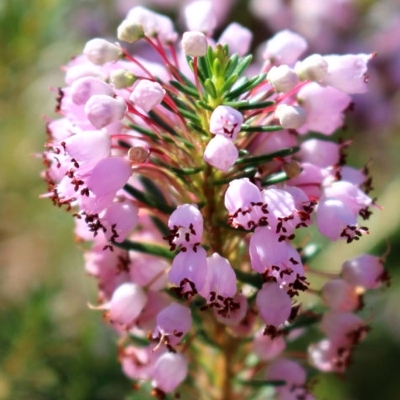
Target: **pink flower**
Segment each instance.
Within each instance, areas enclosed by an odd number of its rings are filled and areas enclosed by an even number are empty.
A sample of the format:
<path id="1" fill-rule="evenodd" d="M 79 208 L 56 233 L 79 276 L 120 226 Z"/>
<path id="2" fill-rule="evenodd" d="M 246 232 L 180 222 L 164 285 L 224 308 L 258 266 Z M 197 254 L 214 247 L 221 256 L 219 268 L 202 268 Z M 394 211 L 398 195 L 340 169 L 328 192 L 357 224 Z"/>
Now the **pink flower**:
<path id="1" fill-rule="evenodd" d="M 223 45 L 227 44 L 229 46 L 229 50 L 231 54 L 238 54 L 239 58 L 245 56 L 249 50 L 253 36 L 252 32 L 248 29 L 241 25 L 234 22 L 229 24 L 222 33 L 218 40 L 218 43 Z"/>
<path id="2" fill-rule="evenodd" d="M 197 294 L 203 287 L 206 281 L 207 273 L 207 268 L 206 251 L 201 247 L 199 247 L 194 250 L 190 248 L 185 251 L 182 251 L 176 255 L 173 261 L 171 269 L 169 273 L 169 279 L 171 283 L 179 285 L 182 290 L 182 294 L 188 293 L 190 295 Z"/>
<path id="3" fill-rule="evenodd" d="M 163 392 L 169 393 L 175 390 L 177 386 L 179 386 L 184 379 L 185 379 L 188 372 L 188 362 L 186 358 L 181 354 L 177 353 L 166 352 L 158 358 L 155 364 L 154 369 L 153 376 L 152 385 Z"/>
<path id="4" fill-rule="evenodd" d="M 147 296 L 141 287 L 136 284 L 126 282 L 117 287 L 113 294 L 109 304 L 109 314 L 111 322 L 122 326 L 129 329 L 145 306 L 147 300 Z"/>
<path id="5" fill-rule="evenodd" d="M 208 36 L 211 36 L 212 33 L 217 24 L 217 20 L 213 9 L 212 2 L 207 0 L 197 0 L 187 5 L 184 9 L 185 21 L 187 26 L 189 30 L 194 31 L 199 31 L 204 33 Z"/>
<path id="6" fill-rule="evenodd" d="M 221 135 L 217 135 L 210 140 L 205 149 L 203 159 L 209 164 L 215 168 L 223 172 L 227 172 L 235 163 L 238 158 L 239 154 L 238 150 L 234 144 L 231 140 Z"/>
<path id="7" fill-rule="evenodd" d="M 209 257 L 207 257 L 207 274 L 206 283 L 200 291 L 200 294 L 205 298 L 209 300 L 210 296 L 216 298 L 222 302 L 224 299 L 231 298 L 236 294 L 236 275 L 228 260 L 222 257 L 218 253 L 214 253 Z"/>
<path id="8" fill-rule="evenodd" d="M 83 54 L 94 64 L 101 65 L 111 61 L 117 61 L 120 57 L 122 53 L 119 47 L 103 39 L 99 38 L 95 38 L 87 42 L 83 50 Z"/>
<path id="9" fill-rule="evenodd" d="M 243 117 L 242 113 L 233 108 L 229 106 L 224 106 L 222 105 L 215 108 L 211 115 L 210 120 L 210 133 L 222 135 L 231 140 L 235 140 L 237 136 L 240 131 L 243 121 Z"/>
<path id="10" fill-rule="evenodd" d="M 358 54 L 356 55 L 349 54 L 345 55 L 333 55 L 323 56 L 328 65 L 328 71 L 326 76 L 322 79 L 322 83 L 336 88 L 346 93 L 363 93 L 367 91 L 367 64 L 371 59 L 374 56 L 370 54 Z"/>
<path id="11" fill-rule="evenodd" d="M 138 216 L 137 217 L 138 212 L 137 208 L 132 204 L 128 202 L 114 202 L 106 209 L 104 214 L 100 217 L 102 224 L 106 230 L 105 235 L 109 241 L 122 242 L 131 232 L 137 224 Z"/>
<path id="12" fill-rule="evenodd" d="M 333 279 L 329 281 L 322 287 L 321 292 L 323 302 L 331 309 L 335 311 L 352 311 L 356 310 L 360 307 L 361 303 L 360 298 L 355 287 L 347 283 L 342 279 Z"/>
<path id="13" fill-rule="evenodd" d="M 135 86 L 129 98 L 134 104 L 142 109 L 146 112 L 148 112 L 155 107 L 160 104 L 164 97 L 166 92 L 163 88 L 158 82 L 154 82 L 147 80 L 143 79 L 138 82 Z"/>
<path id="14" fill-rule="evenodd" d="M 114 92 L 110 85 L 98 78 L 94 77 L 83 77 L 74 81 L 71 86 L 71 94 L 72 100 L 75 104 L 80 105 L 84 105 L 88 101 L 91 96 L 100 94 L 107 95 L 111 97 L 114 95 Z"/>
<path id="15" fill-rule="evenodd" d="M 153 333 L 153 337 L 160 335 L 162 343 L 166 337 L 169 345 L 175 345 L 181 341 L 184 336 L 189 330 L 192 324 L 192 318 L 190 309 L 177 303 L 172 303 L 159 312 L 156 318 L 156 326 Z"/>
<path id="16" fill-rule="evenodd" d="M 343 125 L 344 114 L 344 110 L 350 105 L 351 99 L 349 95 L 339 90 L 332 87 L 323 87 L 313 81 L 300 89 L 297 95 L 298 102 L 305 109 L 307 116 L 305 123 L 299 130 L 298 128 L 299 133 L 305 133 L 309 131 L 316 131 L 326 135 L 330 135 L 337 129 Z"/>
<path id="17" fill-rule="evenodd" d="M 342 276 L 345 281 L 354 286 L 359 286 L 368 289 L 374 289 L 380 286 L 382 282 L 387 278 L 383 266 L 383 260 L 379 257 L 367 254 L 362 255 L 349 260 L 343 263 L 342 268 Z"/>
<path id="18" fill-rule="evenodd" d="M 262 319 L 267 326 L 273 325 L 271 326 L 277 327 L 285 322 L 290 316 L 292 305 L 291 299 L 284 289 L 280 288 L 278 284 L 274 282 L 265 283 L 262 288 L 257 293 L 256 302 L 259 313 Z"/>
<path id="19" fill-rule="evenodd" d="M 170 216 L 168 222 L 168 226 L 170 230 L 170 235 L 169 239 L 170 245 L 174 248 L 177 246 L 181 246 L 184 248 L 197 246 L 201 242 L 203 231 L 203 216 L 196 205 L 188 204 L 181 204 Z"/>
<path id="20" fill-rule="evenodd" d="M 254 351 L 257 355 L 259 357 L 263 360 L 269 361 L 272 360 L 282 353 L 286 346 L 286 342 L 282 336 L 277 336 L 273 338 L 270 336 L 263 333 L 264 329 L 257 332 L 254 338 L 253 347 L 254 347 Z"/>
<path id="21" fill-rule="evenodd" d="M 95 94 L 89 98 L 85 105 L 84 110 L 87 117 L 90 122 L 95 128 L 100 129 L 107 126 L 114 122 L 121 120 L 124 116 L 126 109 L 127 109 L 125 101 L 121 97 L 115 98 L 111 97 L 107 95 L 101 94 Z"/>
<path id="22" fill-rule="evenodd" d="M 263 58 L 271 61 L 271 63 L 276 65 L 285 64 L 289 65 L 294 64 L 305 51 L 307 48 L 307 42 L 303 37 L 289 30 L 283 30 L 274 35 L 271 39 L 268 40 L 263 54 Z"/>

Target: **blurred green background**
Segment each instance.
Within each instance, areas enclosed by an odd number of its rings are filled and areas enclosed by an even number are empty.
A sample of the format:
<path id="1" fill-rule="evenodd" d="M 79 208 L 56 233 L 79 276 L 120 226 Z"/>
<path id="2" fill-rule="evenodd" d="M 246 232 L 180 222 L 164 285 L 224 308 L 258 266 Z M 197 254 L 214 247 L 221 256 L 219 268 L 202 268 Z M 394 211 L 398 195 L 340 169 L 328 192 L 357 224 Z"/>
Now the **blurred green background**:
<path id="1" fill-rule="evenodd" d="M 59 67 L 75 54 L 79 54 L 86 40 L 95 36 L 113 37 L 120 15 L 114 10 L 113 1 L 45 0 L 0 0 L 0 305 L 0 400 L 126 400 L 130 392 L 130 382 L 123 376 L 117 361 L 116 336 L 102 322 L 100 313 L 88 310 L 85 304 L 96 300 L 95 283 L 85 275 L 81 253 L 73 241 L 72 220 L 64 211 L 55 208 L 46 200 L 39 200 L 39 196 L 46 188 L 40 177 L 41 161 L 37 154 L 42 151 L 45 138 L 45 116 L 54 117 L 55 94 L 48 89 L 63 86 L 63 75 Z M 355 361 L 345 379 L 330 375 L 320 378 L 317 386 L 319 398 L 323 400 L 398 400 L 400 396 L 400 370 L 397 365 L 400 354 L 400 300 L 398 262 L 400 254 L 400 180 L 398 176 L 400 161 L 399 118 L 394 123 L 381 129 L 364 127 L 359 131 L 356 121 L 350 121 L 350 133 L 355 143 L 350 150 L 350 161 L 360 168 L 367 160 L 373 160 L 370 167 L 374 178 L 375 195 L 384 209 L 376 213 L 369 223 L 371 234 L 352 246 L 337 244 L 325 248 L 317 262 L 329 269 L 337 269 L 342 260 L 365 251 L 380 255 L 391 249 L 386 265 L 393 278 L 392 287 L 369 294 L 365 314 L 372 324 L 371 332 L 355 353 Z M 238 1 L 236 20 L 250 26 L 257 23 L 242 11 L 247 1 Z M 392 94 L 390 101 L 395 110 L 400 102 L 398 94 Z M 371 5 L 372 1 L 358 3 L 360 12 Z M 383 80 L 377 68 L 376 79 Z M 140 399 L 143 395 L 136 394 L 131 398 Z"/>

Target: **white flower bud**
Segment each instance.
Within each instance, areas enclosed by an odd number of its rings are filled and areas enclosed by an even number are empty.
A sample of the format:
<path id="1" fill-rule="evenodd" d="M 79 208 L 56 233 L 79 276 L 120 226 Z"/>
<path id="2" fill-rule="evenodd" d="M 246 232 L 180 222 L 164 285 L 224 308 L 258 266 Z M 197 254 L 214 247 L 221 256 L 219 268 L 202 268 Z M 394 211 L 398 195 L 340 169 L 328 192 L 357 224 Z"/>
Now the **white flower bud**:
<path id="1" fill-rule="evenodd" d="M 140 80 L 134 88 L 129 98 L 134 104 L 142 109 L 146 112 L 149 112 L 153 108 L 161 103 L 163 99 L 166 92 L 163 88 L 158 82 L 154 82 L 144 79 Z"/>
<path id="2" fill-rule="evenodd" d="M 306 112 L 302 107 L 298 106 L 292 106 L 284 104 L 280 104 L 282 105 L 278 105 L 275 111 L 275 115 L 278 119 L 283 128 L 288 129 L 297 129 L 301 127 L 305 123 L 306 117 Z"/>
<path id="3" fill-rule="evenodd" d="M 267 79 L 272 86 L 279 92 L 284 93 L 288 92 L 296 86 L 299 81 L 298 77 L 294 70 L 287 65 L 282 65 L 278 66 L 275 66 L 271 68 L 267 75 Z"/>
<path id="4" fill-rule="evenodd" d="M 87 57 L 89 61 L 96 65 L 102 65 L 108 62 L 116 61 L 121 57 L 122 53 L 119 47 L 103 39 L 99 38 L 95 38 L 87 42 L 83 50 L 83 54 Z"/>
<path id="5" fill-rule="evenodd" d="M 117 36 L 119 40 L 124 41 L 129 43 L 133 43 L 138 40 L 144 37 L 143 27 L 140 23 L 130 20 L 124 19 L 117 29 Z"/>
<path id="6" fill-rule="evenodd" d="M 184 53 L 189 56 L 196 57 L 204 56 L 206 53 L 208 44 L 206 36 L 202 32 L 196 31 L 188 31 L 183 34 L 181 43 Z"/>
<path id="7" fill-rule="evenodd" d="M 299 77 L 303 81 L 308 80 L 312 81 L 319 82 L 324 78 L 328 71 L 328 64 L 326 60 L 319 54 L 314 54 L 297 63 L 296 62 L 295 71 Z"/>
<path id="8" fill-rule="evenodd" d="M 111 71 L 110 76 L 110 83 L 113 84 L 116 89 L 121 89 L 126 88 L 132 86 L 136 79 L 135 75 L 130 72 L 130 71 L 123 69 L 119 69 Z"/>

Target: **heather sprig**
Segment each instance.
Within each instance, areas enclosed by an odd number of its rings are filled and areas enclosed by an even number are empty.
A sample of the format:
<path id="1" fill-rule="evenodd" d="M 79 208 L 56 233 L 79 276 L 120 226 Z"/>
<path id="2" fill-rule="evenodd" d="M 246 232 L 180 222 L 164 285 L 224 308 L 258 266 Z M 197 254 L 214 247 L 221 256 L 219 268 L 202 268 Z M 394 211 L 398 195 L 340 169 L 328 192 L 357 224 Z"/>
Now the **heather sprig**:
<path id="1" fill-rule="evenodd" d="M 196 2 L 186 9 L 188 30 L 180 42 L 171 19 L 142 7 L 134 7 L 118 28 L 119 44 L 97 39 L 88 42 L 83 53 L 66 66 L 66 86 L 59 90 L 58 118 L 47 125 L 49 137 L 43 157 L 46 168 L 42 175 L 48 184 L 47 198 L 72 212 L 76 222 L 75 236 L 91 245 L 85 252 L 85 270 L 98 280 L 98 306 L 119 335 L 119 359 L 125 374 L 137 384 L 150 381 L 156 398 L 166 398 L 170 392 L 190 390 L 196 392 L 196 398 L 250 399 L 263 387 L 274 388 L 278 399 L 314 399 L 306 378 L 311 369 L 343 373 L 350 362 L 354 347 L 362 340 L 370 327 L 356 312 L 362 307 L 362 294 L 388 280 L 379 257 L 362 255 L 345 263 L 334 276 L 321 274 L 326 280 L 321 288 L 310 283 L 311 274 L 320 274 L 309 266 L 318 232 L 329 240 L 357 241 L 370 232 L 364 222 L 377 206 L 367 192 L 371 181 L 366 172 L 345 165 L 344 146 L 326 140 L 343 125 L 344 113 L 351 103 L 351 94 L 366 91 L 365 76 L 370 55 L 324 56 L 315 53 L 300 61 L 308 43 L 294 32 L 283 31 L 266 41 L 263 62 L 257 64 L 248 53 L 249 40 L 234 53 L 236 34 L 248 38 L 250 30 L 236 25 L 228 28 L 215 43 L 211 37 L 214 28 L 209 1 Z M 320 342 L 309 342 L 298 357 L 289 350 L 291 340 L 320 328 Z M 148 46 L 144 57 L 125 45 L 140 40 Z M 315 309 L 301 306 L 302 293 L 317 297 Z M 319 138 L 309 138 L 308 131 L 319 131 Z M 202 11 L 198 20 L 192 16 Z"/>

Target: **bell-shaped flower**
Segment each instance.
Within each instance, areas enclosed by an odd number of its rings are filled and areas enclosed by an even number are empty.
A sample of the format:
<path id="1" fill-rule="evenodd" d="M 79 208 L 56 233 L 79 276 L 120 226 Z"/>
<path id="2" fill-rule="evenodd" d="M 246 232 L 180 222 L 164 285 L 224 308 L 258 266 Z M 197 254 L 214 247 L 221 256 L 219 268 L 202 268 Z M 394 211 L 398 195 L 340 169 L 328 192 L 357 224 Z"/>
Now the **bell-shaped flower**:
<path id="1" fill-rule="evenodd" d="M 295 228 L 300 221 L 300 217 L 297 211 L 294 197 L 286 190 L 285 190 L 272 187 L 267 189 L 262 190 L 263 201 L 268 205 L 269 214 L 268 215 L 268 224 L 275 233 L 284 237 L 288 237 L 292 235 Z"/>
<path id="2" fill-rule="evenodd" d="M 324 339 L 316 343 L 311 344 L 308 349 L 308 358 L 312 366 L 323 372 L 330 372 L 343 373 L 350 363 L 352 350 L 351 346 L 343 346 L 343 344 L 337 344 L 328 339 Z"/>
<path id="3" fill-rule="evenodd" d="M 298 153 L 302 161 L 316 165 L 323 168 L 335 165 L 339 163 L 340 157 L 340 148 L 338 144 L 333 142 L 323 140 L 315 139 L 310 139 L 305 141 L 301 144 L 301 148 L 299 153 Z"/>
<path id="4" fill-rule="evenodd" d="M 169 242 L 172 248 L 180 246 L 184 248 L 196 246 L 201 242 L 203 231 L 203 217 L 197 206 L 192 204 L 184 204 L 178 206 L 171 214 L 168 221 L 168 226 L 170 230 Z"/>
<path id="5" fill-rule="evenodd" d="M 253 33 L 247 28 L 235 22 L 228 25 L 222 33 L 218 40 L 217 44 L 228 45 L 230 54 L 237 54 L 240 58 L 247 54 L 250 48 L 251 42 L 253 37 Z"/>
<path id="6" fill-rule="evenodd" d="M 267 79 L 277 92 L 286 93 L 293 89 L 299 82 L 299 78 L 293 69 L 287 65 L 283 64 L 278 66 L 273 66 L 269 71 L 267 75 Z"/>
<path id="7" fill-rule="evenodd" d="M 301 36 L 289 30 L 282 30 L 274 35 L 272 38 L 268 40 L 263 54 L 263 58 L 270 61 L 271 63 L 277 65 L 284 64 L 293 65 L 306 50 L 308 46 L 306 40 Z"/>
<path id="8" fill-rule="evenodd" d="M 183 381 L 185 379 L 188 372 L 188 361 L 183 355 L 179 353 L 166 352 L 158 358 L 155 364 L 153 374 L 152 386 L 165 393 L 173 392 Z"/>
<path id="9" fill-rule="evenodd" d="M 336 88 L 346 93 L 352 94 L 357 93 L 363 93 L 367 91 L 367 71 L 368 67 L 367 65 L 373 56 L 372 54 L 358 54 L 356 55 L 350 54 L 344 55 L 331 55 L 323 56 L 328 65 L 328 70 L 326 76 L 323 78 L 322 83 Z"/>
<path id="10" fill-rule="evenodd" d="M 70 156 L 73 167 L 79 169 L 79 173 L 82 175 L 87 174 L 101 159 L 108 157 L 110 153 L 111 143 L 110 137 L 106 132 L 93 130 L 94 131 L 87 131 L 71 136 L 63 141 L 62 145 L 65 149 L 66 153 Z"/>
<path id="11" fill-rule="evenodd" d="M 196 31 L 188 31 L 183 33 L 182 38 L 181 44 L 183 51 L 186 56 L 197 57 L 203 56 L 206 54 L 208 45 L 207 38 L 202 32 Z"/>
<path id="12" fill-rule="evenodd" d="M 240 227 L 244 229 L 251 229 L 259 225 L 266 225 L 268 212 L 267 207 L 263 202 L 261 193 L 258 187 L 247 178 L 242 178 L 231 181 L 225 193 L 224 204 L 229 213 L 229 224 L 236 228 L 236 227 Z"/>
<path id="13" fill-rule="evenodd" d="M 272 380 L 285 381 L 287 386 L 300 386 L 306 384 L 306 372 L 302 366 L 298 363 L 292 360 L 286 358 L 282 358 L 275 361 L 268 367 L 267 371 L 266 376 L 268 380 Z"/>
<path id="14" fill-rule="evenodd" d="M 135 106 L 139 107 L 146 112 L 148 112 L 155 107 L 161 103 L 166 93 L 162 86 L 157 82 L 153 82 L 149 80 L 141 79 L 135 86 L 129 98 L 129 100 L 133 102 Z"/>
<path id="15" fill-rule="evenodd" d="M 133 42 L 140 38 L 142 34 L 151 38 L 157 36 L 161 43 L 166 46 L 175 42 L 178 36 L 175 30 L 171 19 L 164 15 L 155 12 L 142 6 L 136 6 L 131 9 L 127 15 L 125 21 L 119 26 L 119 34 L 125 38 L 119 38 L 129 42 Z"/>
<path id="16" fill-rule="evenodd" d="M 276 107 L 275 114 L 276 118 L 278 118 L 280 125 L 285 129 L 297 129 L 301 127 L 305 122 L 307 117 L 305 109 L 299 106 L 296 106 L 284 104 L 281 104 Z"/>
<path id="17" fill-rule="evenodd" d="M 285 350 L 286 344 L 285 339 L 280 335 L 273 338 L 270 336 L 263 333 L 264 329 L 257 331 L 254 337 L 253 346 L 254 351 L 258 357 L 262 360 L 269 361 L 275 358 Z"/>
<path id="18" fill-rule="evenodd" d="M 366 333 L 369 329 L 363 320 L 357 315 L 350 312 L 336 311 L 330 311 L 324 313 L 321 321 L 320 328 L 323 333 L 328 337 L 328 339 L 334 343 L 341 344 L 345 346 L 350 345 L 354 345 L 360 342 L 364 338 Z"/>
<path id="19" fill-rule="evenodd" d="M 234 141 L 240 131 L 243 121 L 243 117 L 242 113 L 235 109 L 229 106 L 220 105 L 215 108 L 211 115 L 210 120 L 210 132 L 214 134 L 222 135 Z"/>
<path id="20" fill-rule="evenodd" d="M 326 75 L 328 71 L 328 63 L 322 55 L 318 54 L 312 54 L 303 60 L 298 62 L 295 66 L 295 71 L 301 80 L 303 81 L 307 80 L 317 82 L 321 82 Z"/>
<path id="21" fill-rule="evenodd" d="M 84 109 L 85 114 L 90 122 L 95 128 L 100 129 L 107 126 L 114 122 L 119 121 L 124 117 L 127 107 L 124 99 L 120 97 L 115 98 L 107 95 L 101 94 L 94 94 L 86 103 Z"/>
<path id="22" fill-rule="evenodd" d="M 343 279 L 333 279 L 325 283 L 321 290 L 321 294 L 324 304 L 334 311 L 353 311 L 358 309 L 361 304 L 361 300 L 359 295 L 357 292 L 356 287 L 349 284 Z"/>
<path id="23" fill-rule="evenodd" d="M 110 321 L 128 329 L 129 329 L 145 306 L 147 300 L 147 296 L 141 287 L 135 283 L 126 282 L 117 287 L 113 294 L 109 304 L 109 315 Z"/>
<path id="24" fill-rule="evenodd" d="M 202 32 L 208 36 L 212 35 L 213 31 L 217 24 L 217 20 L 213 8 L 212 2 L 208 0 L 199 0 L 189 3 L 184 9 L 185 22 L 189 30 L 194 31 L 198 31 Z"/>
<path id="25" fill-rule="evenodd" d="M 361 287 L 365 289 L 374 289 L 380 286 L 382 282 L 388 279 L 388 277 L 383 267 L 383 260 L 379 257 L 367 254 L 364 254 L 346 261 L 342 265 L 342 278 L 351 285 Z"/>
<path id="26" fill-rule="evenodd" d="M 111 97 L 114 96 L 114 91 L 111 86 L 102 80 L 98 78 L 94 77 L 83 77 L 76 80 L 72 83 L 71 88 L 70 94 L 73 102 L 78 105 L 84 105 L 88 101 L 91 96 L 101 94 L 106 95 Z"/>
<path id="27" fill-rule="evenodd" d="M 87 57 L 89 61 L 96 65 L 102 65 L 108 62 L 115 61 L 119 59 L 122 54 L 121 50 L 118 46 L 98 37 L 87 42 L 83 50 L 83 54 Z"/>
<path id="28" fill-rule="evenodd" d="M 349 207 L 341 200 L 333 198 L 322 197 L 319 202 L 316 213 L 316 221 L 318 229 L 320 233 L 332 240 L 335 241 L 341 238 L 345 238 L 349 243 L 354 240 L 358 240 L 362 233 L 367 232 L 366 228 L 359 227 L 357 223 L 357 217 Z"/>
<path id="29" fill-rule="evenodd" d="M 306 285 L 304 274 L 304 270 L 300 256 L 296 250 L 290 243 L 284 240 L 279 241 L 279 235 L 277 234 L 268 227 L 257 227 L 250 239 L 249 250 L 251 264 L 253 269 L 267 277 L 271 278 L 278 283 L 294 290 L 306 290 Z"/>
<path id="30" fill-rule="evenodd" d="M 152 378 L 155 363 L 160 356 L 159 352 L 154 352 L 151 346 L 141 347 L 137 347 L 130 345 L 120 350 L 119 355 L 119 360 L 121 364 L 122 369 L 125 375 L 131 379 L 141 379 L 148 380 Z"/>
<path id="31" fill-rule="evenodd" d="M 130 234 L 137 224 L 138 218 L 138 210 L 136 206 L 131 203 L 126 201 L 127 202 L 113 202 L 106 210 L 100 219 L 103 226 L 106 230 L 105 235 L 109 241 L 114 241 L 120 243 Z"/>
<path id="32" fill-rule="evenodd" d="M 307 117 L 304 125 L 297 131 L 302 134 L 312 130 L 326 135 L 330 135 L 337 129 L 343 125 L 344 115 L 343 113 L 351 103 L 351 97 L 347 94 L 333 87 L 322 87 L 317 83 L 311 82 L 300 89 L 297 95 L 298 102 L 306 111 Z"/>
<path id="33" fill-rule="evenodd" d="M 180 286 L 183 294 L 187 293 L 191 295 L 197 294 L 203 287 L 206 281 L 207 273 L 207 257 L 206 252 L 202 247 L 198 247 L 196 250 L 189 248 L 185 251 L 182 251 L 177 254 L 172 262 L 172 266 L 169 272 L 169 279 L 171 283 L 176 284 Z"/>
<path id="34" fill-rule="evenodd" d="M 361 209 L 364 209 L 372 204 L 372 199 L 361 190 L 355 185 L 349 182 L 345 181 L 336 181 L 331 184 L 325 188 L 325 196 L 331 198 L 339 199 L 352 211 L 354 215 L 357 215 Z"/>
<path id="35" fill-rule="evenodd" d="M 221 135 L 217 135 L 210 140 L 205 149 L 203 157 L 206 162 L 215 168 L 223 172 L 227 172 L 229 168 L 233 166 L 238 158 L 239 152 L 232 140 L 225 137 Z"/>
<path id="36" fill-rule="evenodd" d="M 300 189 L 307 195 L 310 200 L 316 200 L 321 196 L 322 192 L 322 184 L 327 175 L 327 171 L 316 165 L 306 162 L 300 163 L 301 170 L 300 174 L 294 177 L 287 181 L 290 186 L 294 186 Z"/>
<path id="37" fill-rule="evenodd" d="M 274 282 L 268 282 L 263 285 L 261 289 L 257 293 L 256 300 L 256 304 L 261 318 L 266 325 L 269 326 L 277 327 L 285 322 L 290 317 L 292 306 L 292 300 L 285 290 L 280 287 L 280 285 Z"/>
<path id="38" fill-rule="evenodd" d="M 209 301 L 214 301 L 221 302 L 220 307 L 229 307 L 229 304 L 226 304 L 226 299 L 231 298 L 236 294 L 236 276 L 234 271 L 228 260 L 217 253 L 213 253 L 210 257 L 207 257 L 207 276 L 205 284 L 199 292 L 201 295 Z"/>
<path id="39" fill-rule="evenodd" d="M 115 194 L 119 190 L 126 184 L 132 173 L 130 163 L 124 159 L 116 156 L 105 158 L 98 162 L 92 171 L 87 183 L 88 188 L 97 196 L 104 196 L 111 193 Z"/>
<path id="40" fill-rule="evenodd" d="M 191 312 L 189 308 L 177 303 L 172 303 L 159 312 L 156 318 L 156 326 L 153 333 L 153 337 L 161 336 L 163 342 L 164 338 L 169 345 L 175 345 L 180 342 L 183 337 L 191 328 L 192 322 Z"/>
<path id="41" fill-rule="evenodd" d="M 214 315 L 217 320 L 221 323 L 228 326 L 239 328 L 234 332 L 240 334 L 241 328 L 239 327 L 240 323 L 246 320 L 247 327 L 251 329 L 252 325 L 246 318 L 249 309 L 247 297 L 240 293 L 238 293 L 233 297 L 232 302 L 229 303 L 230 307 L 225 307 L 221 313 L 219 307 L 214 307 Z"/>

